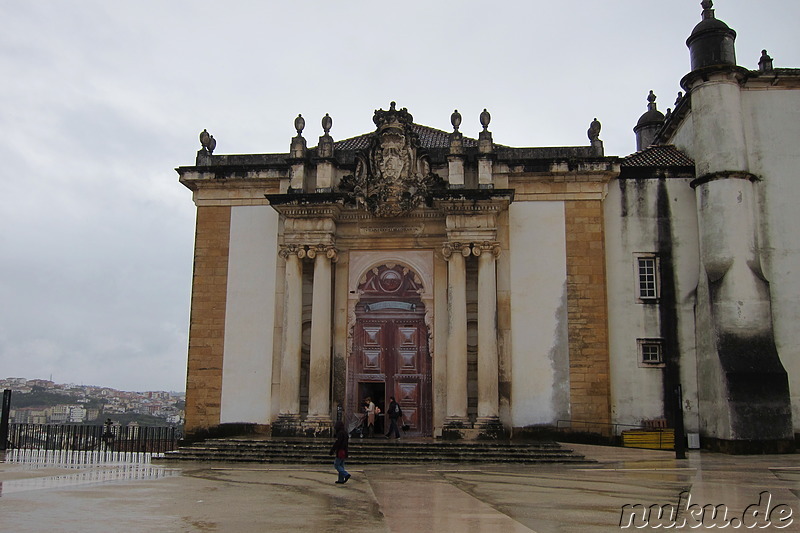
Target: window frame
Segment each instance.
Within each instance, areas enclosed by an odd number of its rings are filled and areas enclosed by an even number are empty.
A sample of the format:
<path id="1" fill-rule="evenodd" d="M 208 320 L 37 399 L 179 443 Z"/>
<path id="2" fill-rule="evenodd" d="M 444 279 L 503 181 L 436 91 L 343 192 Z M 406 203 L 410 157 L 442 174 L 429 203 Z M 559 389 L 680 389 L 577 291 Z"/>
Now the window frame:
<path id="1" fill-rule="evenodd" d="M 662 338 L 637 338 L 637 355 L 639 366 L 645 368 L 662 368 L 665 366 L 664 355 L 664 343 Z M 646 348 L 650 348 L 654 346 L 657 350 L 658 357 L 656 361 L 651 359 L 645 360 Z"/>
<path id="2" fill-rule="evenodd" d="M 660 259 L 656 253 L 634 253 L 634 260 L 635 298 L 637 303 L 656 303 L 660 300 L 661 290 Z M 655 295 L 643 294 L 643 291 L 650 291 L 651 287 L 642 285 L 642 277 L 652 275 L 652 290 Z M 643 270 L 642 266 L 645 261 L 651 264 L 653 270 L 652 274 L 643 274 Z"/>

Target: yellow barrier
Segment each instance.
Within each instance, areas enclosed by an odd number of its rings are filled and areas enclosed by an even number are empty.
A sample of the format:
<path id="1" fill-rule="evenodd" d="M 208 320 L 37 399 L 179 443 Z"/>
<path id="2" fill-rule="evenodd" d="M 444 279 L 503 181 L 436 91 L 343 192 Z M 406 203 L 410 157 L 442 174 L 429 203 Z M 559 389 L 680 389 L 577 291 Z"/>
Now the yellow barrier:
<path id="1" fill-rule="evenodd" d="M 674 450 L 674 429 L 664 429 L 662 430 L 628 430 L 622 432 L 623 447 Z"/>

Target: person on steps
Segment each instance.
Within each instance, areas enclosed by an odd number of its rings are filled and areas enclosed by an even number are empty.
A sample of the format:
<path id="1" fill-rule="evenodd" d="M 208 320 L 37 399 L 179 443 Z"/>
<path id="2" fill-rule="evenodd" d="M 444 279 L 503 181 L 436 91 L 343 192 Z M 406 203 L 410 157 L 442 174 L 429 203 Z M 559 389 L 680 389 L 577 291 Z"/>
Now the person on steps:
<path id="1" fill-rule="evenodd" d="M 395 400 L 394 396 L 390 396 L 390 402 L 388 408 L 388 417 L 390 421 L 390 425 L 388 433 L 386 434 L 386 438 L 390 438 L 393 432 L 395 434 L 395 438 L 398 439 L 400 438 L 400 433 L 398 429 L 397 422 L 402 416 L 402 411 L 399 405 Z"/>
<path id="2" fill-rule="evenodd" d="M 348 448 L 349 436 L 342 421 L 337 421 L 334 426 L 334 431 L 336 440 L 331 448 L 330 453 L 335 456 L 334 462 L 334 466 L 338 473 L 338 479 L 335 484 L 344 484 L 351 476 L 345 469 L 345 460 L 348 456 Z"/>
<path id="3" fill-rule="evenodd" d="M 366 416 L 367 414 L 367 433 L 370 438 L 374 436 L 374 431 L 376 415 L 376 407 L 370 397 L 366 397 L 364 401 Z"/>

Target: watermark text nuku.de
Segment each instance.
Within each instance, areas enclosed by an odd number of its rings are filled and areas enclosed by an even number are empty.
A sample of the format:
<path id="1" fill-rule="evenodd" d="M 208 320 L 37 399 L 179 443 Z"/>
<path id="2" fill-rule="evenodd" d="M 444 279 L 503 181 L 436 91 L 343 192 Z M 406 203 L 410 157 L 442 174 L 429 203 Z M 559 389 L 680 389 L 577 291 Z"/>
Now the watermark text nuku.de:
<path id="1" fill-rule="evenodd" d="M 793 508 L 788 504 L 774 502 L 770 491 L 762 491 L 758 496 L 758 502 L 749 505 L 740 513 L 730 512 L 726 504 L 705 504 L 693 503 L 691 492 L 685 491 L 680 493 L 677 505 L 671 503 L 663 504 L 627 504 L 621 507 L 619 528 L 666 528 L 680 529 L 716 528 L 747 529 L 774 528 L 783 529 L 793 524 Z"/>

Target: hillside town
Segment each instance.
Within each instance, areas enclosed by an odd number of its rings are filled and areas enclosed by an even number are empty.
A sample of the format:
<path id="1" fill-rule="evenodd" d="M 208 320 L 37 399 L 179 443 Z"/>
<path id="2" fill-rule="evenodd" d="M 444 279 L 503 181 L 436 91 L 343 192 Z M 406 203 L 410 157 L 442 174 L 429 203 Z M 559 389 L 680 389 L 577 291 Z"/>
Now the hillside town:
<path id="1" fill-rule="evenodd" d="M 120 391 L 109 387 L 69 384 L 59 384 L 49 380 L 18 378 L 11 377 L 0 380 L 0 390 L 12 390 L 10 421 L 16 423 L 43 424 L 64 424 L 101 423 L 108 418 L 124 418 L 134 420 L 146 418 L 161 424 L 178 425 L 183 423 L 185 392 L 150 391 L 140 392 Z"/>

